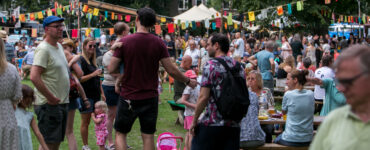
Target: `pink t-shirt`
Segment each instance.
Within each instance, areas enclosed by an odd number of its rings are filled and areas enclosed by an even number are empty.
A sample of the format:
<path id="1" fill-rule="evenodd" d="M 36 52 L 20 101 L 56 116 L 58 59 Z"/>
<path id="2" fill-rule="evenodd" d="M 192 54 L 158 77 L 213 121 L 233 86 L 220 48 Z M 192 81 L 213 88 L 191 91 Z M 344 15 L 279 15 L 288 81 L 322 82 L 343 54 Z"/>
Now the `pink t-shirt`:
<path id="1" fill-rule="evenodd" d="M 95 131 L 107 131 L 107 124 L 106 126 L 107 120 L 107 115 L 103 113 L 95 116 L 97 117 L 95 118 L 102 118 L 102 121 L 100 123 L 96 124 L 95 125 Z"/>
<path id="2" fill-rule="evenodd" d="M 122 86 L 120 95 L 126 99 L 135 100 L 141 100 L 156 97 L 158 96 L 158 75 L 159 61 L 163 58 L 170 57 L 166 46 L 163 40 L 156 36 L 150 33 L 136 33 L 131 35 L 126 36 L 119 41 L 122 42 L 122 47 L 116 49 L 113 56 L 119 58 L 123 61 L 124 67 L 124 76 L 121 84 Z"/>

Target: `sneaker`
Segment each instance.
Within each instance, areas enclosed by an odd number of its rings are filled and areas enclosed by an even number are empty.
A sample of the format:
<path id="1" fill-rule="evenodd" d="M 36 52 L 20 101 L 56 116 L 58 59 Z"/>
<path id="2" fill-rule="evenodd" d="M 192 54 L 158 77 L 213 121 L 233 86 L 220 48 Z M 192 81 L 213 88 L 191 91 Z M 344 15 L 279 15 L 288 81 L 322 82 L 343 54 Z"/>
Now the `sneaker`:
<path id="1" fill-rule="evenodd" d="M 115 150 L 115 145 L 113 144 L 109 146 L 108 149 L 109 150 Z"/>
<path id="2" fill-rule="evenodd" d="M 89 145 L 84 145 L 82 148 L 82 150 L 92 150 L 87 146 Z"/>

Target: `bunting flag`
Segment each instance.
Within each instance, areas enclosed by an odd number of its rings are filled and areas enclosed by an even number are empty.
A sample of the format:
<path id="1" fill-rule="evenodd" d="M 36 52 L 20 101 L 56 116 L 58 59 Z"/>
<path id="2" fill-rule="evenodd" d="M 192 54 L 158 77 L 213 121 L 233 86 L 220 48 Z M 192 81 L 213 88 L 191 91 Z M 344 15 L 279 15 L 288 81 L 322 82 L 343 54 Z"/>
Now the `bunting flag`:
<path id="1" fill-rule="evenodd" d="M 330 4 L 331 2 L 331 0 L 325 0 L 325 4 Z"/>
<path id="2" fill-rule="evenodd" d="M 49 9 L 47 12 L 47 16 L 52 16 L 52 11 Z"/>
<path id="3" fill-rule="evenodd" d="M 161 28 L 161 27 L 162 26 L 158 25 L 153 26 L 155 27 L 155 33 L 158 35 L 160 35 L 162 31 Z"/>
<path id="4" fill-rule="evenodd" d="M 267 9 L 263 9 L 261 12 L 261 18 L 263 19 L 267 18 L 267 14 L 268 10 Z M 245 20 L 246 20 L 246 19 L 245 18 Z"/>
<path id="5" fill-rule="evenodd" d="M 36 28 L 32 28 L 32 32 L 31 37 L 37 38 L 37 29 Z"/>
<path id="6" fill-rule="evenodd" d="M 131 15 L 126 15 L 125 17 L 125 21 L 128 22 L 132 21 L 131 20 Z"/>
<path id="7" fill-rule="evenodd" d="M 165 17 L 161 17 L 161 21 L 162 23 L 166 22 L 166 18 Z"/>
<path id="8" fill-rule="evenodd" d="M 185 23 L 185 27 L 188 28 L 189 26 L 189 22 L 187 20 Z"/>
<path id="9" fill-rule="evenodd" d="M 62 15 L 63 13 L 61 8 L 57 8 L 57 13 L 55 14 L 59 15 Z"/>
<path id="10" fill-rule="evenodd" d="M 205 28 L 209 29 L 208 28 L 210 27 L 209 19 L 205 19 L 204 25 L 205 23 Z"/>
<path id="11" fill-rule="evenodd" d="M 34 13 L 31 13 L 30 16 L 30 20 L 34 21 L 35 20 L 35 16 Z"/>
<path id="12" fill-rule="evenodd" d="M 114 33 L 114 28 L 109 28 L 109 35 L 113 35 Z"/>
<path id="13" fill-rule="evenodd" d="M 291 4 L 287 4 L 288 12 L 289 15 L 293 14 L 292 13 L 292 9 Z"/>
<path id="14" fill-rule="evenodd" d="M 86 37 L 90 37 L 90 35 L 91 29 L 89 27 L 87 30 L 86 28 L 85 35 Z"/>
<path id="15" fill-rule="evenodd" d="M 196 22 L 196 27 L 201 27 L 201 22 Z"/>
<path id="16" fill-rule="evenodd" d="M 234 29 L 238 29 L 238 27 L 237 23 L 234 23 Z"/>
<path id="17" fill-rule="evenodd" d="M 117 18 L 120 22 L 122 19 L 122 15 L 120 14 L 118 14 Z"/>
<path id="18" fill-rule="evenodd" d="M 111 14 L 111 20 L 115 20 L 115 13 L 113 11 Z"/>
<path id="19" fill-rule="evenodd" d="M 85 14 L 88 10 L 88 5 L 84 5 L 83 8 L 82 12 L 83 11 Z"/>
<path id="20" fill-rule="evenodd" d="M 95 29 L 94 32 L 94 37 L 97 38 L 101 36 L 100 31 L 100 29 Z"/>
<path id="21" fill-rule="evenodd" d="M 335 14 L 333 12 L 332 14 L 332 20 L 337 20 L 335 18 Z"/>
<path id="22" fill-rule="evenodd" d="M 212 29 L 215 30 L 216 30 L 216 23 L 214 22 L 212 22 Z"/>
<path id="23" fill-rule="evenodd" d="M 186 29 L 186 26 L 184 22 L 182 23 L 181 24 L 181 29 L 184 30 Z"/>
<path id="24" fill-rule="evenodd" d="M 194 21 L 193 20 L 191 25 L 193 30 L 197 29 L 196 28 L 196 22 Z"/>
<path id="25" fill-rule="evenodd" d="M 250 11 L 252 12 L 248 12 L 249 21 L 255 21 L 255 16 L 254 11 Z"/>
<path id="26" fill-rule="evenodd" d="M 363 24 L 367 23 L 366 22 L 366 15 L 364 13 L 362 17 Z"/>
<path id="27" fill-rule="evenodd" d="M 43 13 L 42 12 L 38 12 L 38 17 L 39 19 L 43 19 Z"/>
<path id="28" fill-rule="evenodd" d="M 298 1 L 297 4 L 297 11 L 302 11 L 304 7 L 303 6 L 303 1 Z"/>
<path id="29" fill-rule="evenodd" d="M 19 19 L 21 22 L 25 22 L 26 18 L 25 20 L 25 14 L 21 14 L 19 15 Z"/>
<path id="30" fill-rule="evenodd" d="M 72 38 L 77 38 L 78 36 L 78 30 L 76 29 L 72 29 Z"/>
<path id="31" fill-rule="evenodd" d="M 99 12 L 99 9 L 98 8 L 94 8 L 93 11 L 93 16 L 98 16 Z"/>
<path id="32" fill-rule="evenodd" d="M 108 17 L 108 11 L 103 12 L 105 13 L 105 19 L 109 18 Z"/>
<path id="33" fill-rule="evenodd" d="M 277 9 L 277 13 L 279 16 L 283 15 L 283 7 L 282 6 L 278 6 Z"/>
<path id="34" fill-rule="evenodd" d="M 344 22 L 347 22 L 347 16 L 344 16 Z"/>
<path id="35" fill-rule="evenodd" d="M 7 22 L 7 18 L 5 17 L 3 17 L 3 21 L 6 23 Z"/>
<path id="36" fill-rule="evenodd" d="M 227 11 L 224 11 L 224 16 L 227 16 Z"/>
<path id="37" fill-rule="evenodd" d="M 228 26 L 228 25 L 225 21 L 224 26 L 226 30 Z"/>
<path id="38" fill-rule="evenodd" d="M 168 23 L 170 24 L 167 24 L 168 29 L 168 33 L 173 33 L 174 31 L 174 25 L 172 23 Z"/>
<path id="39" fill-rule="evenodd" d="M 216 27 L 219 28 L 221 27 L 221 18 L 216 18 Z"/>
<path id="40" fill-rule="evenodd" d="M 232 25 L 233 24 L 232 19 L 232 13 L 230 12 L 227 18 L 227 25 Z"/>

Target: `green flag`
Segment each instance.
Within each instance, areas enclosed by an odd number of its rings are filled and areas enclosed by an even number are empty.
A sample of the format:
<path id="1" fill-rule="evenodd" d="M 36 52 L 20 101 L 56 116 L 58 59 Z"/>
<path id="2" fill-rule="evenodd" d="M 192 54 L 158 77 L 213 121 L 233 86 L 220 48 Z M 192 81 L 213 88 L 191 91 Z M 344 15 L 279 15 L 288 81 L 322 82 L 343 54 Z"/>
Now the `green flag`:
<path id="1" fill-rule="evenodd" d="M 303 1 L 298 1 L 297 4 L 297 11 L 302 11 L 303 9 Z"/>
<path id="2" fill-rule="evenodd" d="M 227 18 L 227 23 L 228 25 L 232 25 L 233 24 L 232 21 L 232 13 L 229 13 L 228 17 Z"/>

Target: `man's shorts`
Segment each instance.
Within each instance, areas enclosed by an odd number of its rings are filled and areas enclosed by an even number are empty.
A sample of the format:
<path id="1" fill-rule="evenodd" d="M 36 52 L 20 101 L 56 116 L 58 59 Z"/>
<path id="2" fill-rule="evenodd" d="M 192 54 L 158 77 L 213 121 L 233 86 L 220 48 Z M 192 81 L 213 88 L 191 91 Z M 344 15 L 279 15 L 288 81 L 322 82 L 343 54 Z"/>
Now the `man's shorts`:
<path id="1" fill-rule="evenodd" d="M 158 97 L 151 98 L 142 100 L 130 100 L 129 102 L 123 98 L 121 96 L 119 99 L 116 116 L 115 120 L 114 127 L 117 131 L 125 134 L 129 132 L 130 132 L 131 128 L 137 117 L 139 117 L 140 124 L 141 128 L 141 132 L 145 134 L 153 134 L 156 130 L 156 124 L 158 113 Z"/>
<path id="2" fill-rule="evenodd" d="M 38 126 L 40 130 L 40 131 L 43 136 L 46 143 L 59 143 L 63 141 L 64 139 L 66 129 L 66 125 L 68 112 L 68 104 L 62 104 L 54 105 L 45 104 L 41 105 L 35 105 L 34 108 L 38 121 Z"/>
<path id="3" fill-rule="evenodd" d="M 23 73 L 24 72 L 28 72 L 26 73 L 30 72 L 32 65 L 24 65 L 22 68 Z"/>

